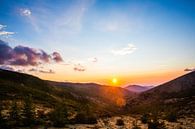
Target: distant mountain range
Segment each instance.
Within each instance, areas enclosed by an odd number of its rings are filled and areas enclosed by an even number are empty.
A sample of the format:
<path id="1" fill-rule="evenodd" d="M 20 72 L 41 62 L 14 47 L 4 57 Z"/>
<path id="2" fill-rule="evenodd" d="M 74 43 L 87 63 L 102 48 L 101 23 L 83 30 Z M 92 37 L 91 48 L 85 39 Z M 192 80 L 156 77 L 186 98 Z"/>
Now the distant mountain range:
<path id="1" fill-rule="evenodd" d="M 154 88 L 154 86 L 147 86 L 133 85 L 129 85 L 125 87 L 124 88 L 132 92 L 139 93 L 146 91 L 150 89 Z"/>

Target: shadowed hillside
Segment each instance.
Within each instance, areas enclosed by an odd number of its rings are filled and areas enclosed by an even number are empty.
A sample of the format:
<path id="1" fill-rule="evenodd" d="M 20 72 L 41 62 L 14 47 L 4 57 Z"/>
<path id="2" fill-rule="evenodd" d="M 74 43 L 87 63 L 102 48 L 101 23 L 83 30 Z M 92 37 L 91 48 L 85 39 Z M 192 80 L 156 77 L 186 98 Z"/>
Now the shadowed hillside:
<path id="1" fill-rule="evenodd" d="M 40 104 L 44 107 L 48 107 L 52 108 L 61 103 L 65 103 L 65 105 L 74 109 L 75 110 L 81 106 L 88 103 L 93 110 L 93 112 L 102 115 L 106 112 L 110 114 L 118 112 L 120 108 L 126 104 L 126 98 L 133 97 L 135 93 L 132 93 L 125 89 L 117 87 L 104 86 L 92 83 L 65 83 L 59 82 L 45 81 L 33 76 L 21 73 L 13 72 L 5 70 L 0 70 L 0 99 L 3 101 L 7 101 L 16 99 L 18 101 L 22 101 L 26 96 L 31 95 L 34 103 Z"/>
<path id="2" fill-rule="evenodd" d="M 137 98 L 129 100 L 127 106 L 128 107 L 133 111 L 138 112 L 146 112 L 154 110 L 168 111 L 173 110 L 178 112 L 178 114 L 183 115 L 185 114 L 190 115 L 195 113 L 195 72 L 192 72 L 177 78 L 173 80 L 158 86 L 152 89 L 147 91 L 140 94 Z"/>

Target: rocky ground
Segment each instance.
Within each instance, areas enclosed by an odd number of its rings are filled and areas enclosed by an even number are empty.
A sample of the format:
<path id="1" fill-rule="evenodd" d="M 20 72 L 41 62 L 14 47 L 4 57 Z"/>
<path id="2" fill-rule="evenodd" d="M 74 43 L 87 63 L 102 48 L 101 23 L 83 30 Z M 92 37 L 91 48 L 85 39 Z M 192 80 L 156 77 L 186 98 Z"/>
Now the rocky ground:
<path id="1" fill-rule="evenodd" d="M 97 124 L 93 125 L 82 124 L 72 125 L 67 125 L 67 127 L 65 128 L 55 128 L 51 127 L 47 129 L 131 129 L 135 123 L 142 129 L 147 129 L 148 127 L 148 125 L 147 124 L 143 124 L 138 118 L 136 120 L 134 117 L 126 116 L 121 116 L 119 117 L 113 117 L 109 118 L 99 119 Z M 169 122 L 165 120 L 160 120 L 161 122 L 163 121 L 168 129 L 195 129 L 195 118 L 181 118 L 176 121 L 178 122 Z M 118 119 L 119 119 L 123 120 L 124 124 L 123 126 L 117 126 L 116 123 Z M 42 127 L 38 129 L 45 129 Z"/>

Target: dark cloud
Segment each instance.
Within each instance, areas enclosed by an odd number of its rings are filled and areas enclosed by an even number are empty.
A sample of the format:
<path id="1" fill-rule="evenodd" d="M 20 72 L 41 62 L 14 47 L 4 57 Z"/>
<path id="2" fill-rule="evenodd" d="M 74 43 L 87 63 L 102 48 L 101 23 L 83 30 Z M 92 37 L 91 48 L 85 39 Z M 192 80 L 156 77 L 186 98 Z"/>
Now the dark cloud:
<path id="1" fill-rule="evenodd" d="M 40 73 L 52 74 L 56 73 L 54 71 L 50 69 L 51 70 L 45 71 L 47 70 L 39 70 Z"/>
<path id="2" fill-rule="evenodd" d="M 5 42 L 1 40 L 0 41 L 0 64 L 3 65 L 11 65 L 28 66 L 36 66 L 40 64 L 49 63 L 51 63 L 53 61 L 59 63 L 57 62 L 62 62 L 63 60 L 59 53 L 55 52 L 54 52 L 50 55 L 48 54 L 44 51 L 40 49 L 37 49 L 24 46 L 20 46 L 20 45 L 13 48 L 12 48 Z"/>
<path id="3" fill-rule="evenodd" d="M 32 68 L 27 71 L 32 72 L 37 72 L 49 74 L 54 74 L 55 73 L 52 69 L 46 70 L 41 69 L 43 70 L 41 70 L 33 68 Z"/>
<path id="4" fill-rule="evenodd" d="M 58 52 L 53 52 L 52 55 L 53 60 L 56 62 L 62 62 L 63 60 L 61 56 Z"/>
<path id="5" fill-rule="evenodd" d="M 74 66 L 74 71 L 78 71 L 81 72 L 86 71 L 85 67 L 80 64 L 78 64 Z"/>
<path id="6" fill-rule="evenodd" d="M 190 72 L 195 71 L 195 68 L 187 68 L 185 69 L 184 70 L 184 71 L 188 72 L 192 71 Z"/>
<path id="7" fill-rule="evenodd" d="M 34 68 L 32 68 L 27 71 L 31 72 L 37 72 L 38 70 Z"/>

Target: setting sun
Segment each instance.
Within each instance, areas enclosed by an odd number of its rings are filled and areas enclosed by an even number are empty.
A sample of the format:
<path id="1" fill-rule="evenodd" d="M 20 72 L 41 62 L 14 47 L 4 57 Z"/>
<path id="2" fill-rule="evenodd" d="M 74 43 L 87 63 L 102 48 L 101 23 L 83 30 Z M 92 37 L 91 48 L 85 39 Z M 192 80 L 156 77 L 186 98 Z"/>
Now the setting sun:
<path id="1" fill-rule="evenodd" d="M 116 85 L 118 83 L 118 79 L 117 78 L 113 78 L 112 80 L 112 84 Z"/>

